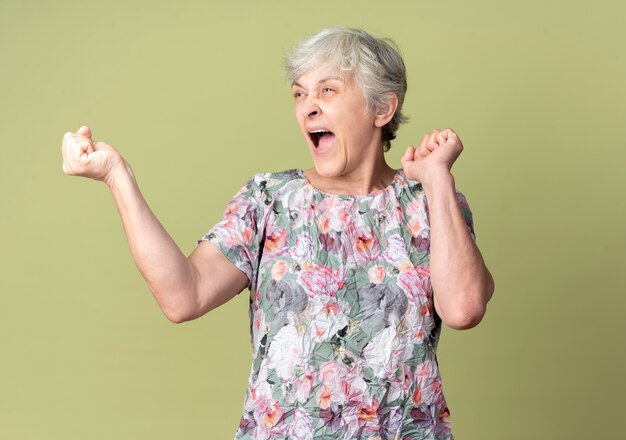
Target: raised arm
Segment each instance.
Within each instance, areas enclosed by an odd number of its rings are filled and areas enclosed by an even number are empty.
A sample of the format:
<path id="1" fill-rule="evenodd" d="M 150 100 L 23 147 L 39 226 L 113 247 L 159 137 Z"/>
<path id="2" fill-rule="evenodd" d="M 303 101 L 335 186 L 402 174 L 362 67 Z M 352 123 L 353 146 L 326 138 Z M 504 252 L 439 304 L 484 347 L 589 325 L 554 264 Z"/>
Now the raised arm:
<path id="1" fill-rule="evenodd" d="M 454 131 L 447 129 L 443 131 L 436 130 L 424 136 L 418 148 L 409 147 L 401 159 L 404 170 L 408 177 L 421 182 L 428 201 L 430 229 L 430 271 L 434 297 L 435 308 L 445 324 L 454 329 L 466 329 L 476 326 L 481 320 L 486 310 L 486 305 L 493 293 L 494 287 L 493 278 L 485 265 L 479 250 L 471 236 L 459 206 L 453 177 L 450 171 L 452 165 L 463 149 L 463 145 Z"/>
<path id="2" fill-rule="evenodd" d="M 63 169 L 66 174 L 86 177 L 102 181 L 109 187 L 119 211 L 132 255 L 137 266 L 162 310 L 169 320 L 178 323 L 194 319 L 226 302 L 244 289 L 249 281 L 246 275 L 227 259 L 216 246 L 208 242 L 201 242 L 190 256 L 186 257 L 157 219 L 142 196 L 130 166 L 117 151 L 104 142 L 93 141 L 90 129 L 83 126 L 75 133 L 65 133 L 62 144 Z"/>

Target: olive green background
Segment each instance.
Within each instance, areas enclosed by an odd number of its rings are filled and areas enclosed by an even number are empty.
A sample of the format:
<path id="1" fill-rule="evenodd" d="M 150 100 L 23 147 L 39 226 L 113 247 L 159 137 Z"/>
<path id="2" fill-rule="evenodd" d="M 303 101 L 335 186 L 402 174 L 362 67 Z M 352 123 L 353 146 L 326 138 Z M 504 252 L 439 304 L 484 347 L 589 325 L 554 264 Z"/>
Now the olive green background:
<path id="1" fill-rule="evenodd" d="M 454 168 L 458 188 L 466 194 L 474 213 L 479 245 L 496 280 L 496 292 L 482 325 L 470 331 L 443 330 L 439 358 L 457 440 L 586 439 L 623 438 L 623 416 L 626 405 L 624 330 L 626 241 L 626 144 L 623 133 L 626 116 L 626 7 L 621 1 L 379 1 L 256 2 L 162 1 L 0 1 L 0 357 L 0 439 L 231 439 L 238 424 L 250 362 L 246 293 L 196 321 L 174 326 L 163 316 L 131 260 L 113 201 L 102 183 L 62 175 L 60 145 L 63 133 L 90 124 L 95 137 L 117 147 L 132 165 L 149 204 L 183 250 L 190 253 L 197 238 L 218 220 L 226 203 L 252 173 L 310 166 L 311 162 L 294 120 L 289 85 L 283 80 L 282 57 L 297 41 L 325 26 L 355 26 L 397 42 L 408 66 L 409 86 L 405 107 L 412 120 L 402 128 L 387 159 L 396 167 L 406 146 L 434 128 L 453 127 L 467 147 Z"/>

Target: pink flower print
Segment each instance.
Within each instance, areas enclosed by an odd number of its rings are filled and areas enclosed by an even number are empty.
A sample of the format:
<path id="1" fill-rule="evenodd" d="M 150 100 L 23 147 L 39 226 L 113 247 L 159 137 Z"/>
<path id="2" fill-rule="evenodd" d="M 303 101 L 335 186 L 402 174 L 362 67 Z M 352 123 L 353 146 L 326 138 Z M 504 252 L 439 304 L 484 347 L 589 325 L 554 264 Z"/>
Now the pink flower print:
<path id="1" fill-rule="evenodd" d="M 422 230 L 422 226 L 420 221 L 417 217 L 413 217 L 407 222 L 407 227 L 412 236 L 415 237 L 419 236 L 419 235 Z"/>
<path id="2" fill-rule="evenodd" d="M 325 385 L 331 387 L 335 384 L 340 375 L 342 368 L 340 368 L 336 362 L 332 361 L 327 361 L 320 366 L 319 370 L 321 382 Z"/>
<path id="3" fill-rule="evenodd" d="M 293 420 L 291 424 L 287 433 L 289 439 L 296 440 L 308 440 L 312 439 L 313 431 L 313 425 L 311 417 L 304 409 L 298 409 L 293 412 Z"/>
<path id="4" fill-rule="evenodd" d="M 412 397 L 414 406 L 418 406 L 423 403 L 430 405 L 434 404 L 442 393 L 441 390 L 441 382 L 436 365 L 432 360 L 428 360 L 417 366 L 415 372 L 415 390 Z"/>
<path id="5" fill-rule="evenodd" d="M 265 412 L 267 407 L 271 404 L 272 392 L 270 386 L 266 381 L 266 377 L 261 377 L 250 385 L 247 399 L 245 403 L 245 407 L 246 411 Z"/>
<path id="6" fill-rule="evenodd" d="M 313 257 L 313 242 L 311 236 L 305 232 L 300 234 L 296 238 L 296 242 L 295 247 L 289 249 L 289 253 L 290 257 L 299 262 L 310 261 Z"/>
<path id="7" fill-rule="evenodd" d="M 345 202 L 342 202 L 340 198 L 331 197 L 329 198 L 324 198 L 319 204 L 318 208 L 321 213 L 320 218 L 324 218 L 324 225 L 326 229 L 320 232 L 326 233 L 331 229 L 337 231 L 341 231 L 349 220 L 350 215 L 346 209 Z"/>
<path id="8" fill-rule="evenodd" d="M 339 213 L 345 212 L 345 202 L 339 198 L 335 197 L 325 197 L 319 204 L 319 210 L 325 213 L 327 213 L 331 216 L 338 216 L 343 215 Z"/>
<path id="9" fill-rule="evenodd" d="M 341 409 L 334 411 L 330 408 L 326 408 L 319 411 L 319 418 L 324 421 L 324 426 L 329 426 L 334 432 L 340 431 L 342 422 L 341 415 Z"/>
<path id="10" fill-rule="evenodd" d="M 270 428 L 274 426 L 278 423 L 285 413 L 285 410 L 279 405 L 278 401 L 274 401 L 273 405 L 267 409 L 264 415 L 264 422 L 266 427 Z"/>
<path id="11" fill-rule="evenodd" d="M 377 284 L 381 283 L 385 276 L 385 271 L 383 267 L 379 265 L 377 265 L 370 267 L 368 271 L 368 275 L 369 279 L 372 284 Z"/>
<path id="12" fill-rule="evenodd" d="M 378 402 L 375 401 L 371 403 L 363 402 L 357 405 L 351 405 L 343 407 L 341 412 L 342 422 L 342 433 L 348 438 L 362 438 L 366 436 L 370 438 L 369 436 L 380 432 L 378 409 Z"/>
<path id="13" fill-rule="evenodd" d="M 319 377 L 323 385 L 321 389 L 325 389 L 324 393 L 328 392 L 330 395 L 323 394 L 324 397 L 329 399 L 328 403 L 333 405 L 334 408 L 345 403 L 346 399 L 344 392 L 344 379 L 347 373 L 347 367 L 343 364 L 338 363 L 334 361 L 328 361 L 320 366 L 319 373 Z"/>
<path id="14" fill-rule="evenodd" d="M 387 216 L 388 221 L 395 225 L 399 224 L 404 217 L 405 215 L 403 210 L 400 204 L 396 204 L 395 206 L 389 208 L 391 208 L 392 209 L 388 209 L 388 218 Z"/>
<path id="15" fill-rule="evenodd" d="M 427 303 L 431 296 L 431 292 L 429 274 L 429 268 L 424 266 L 411 266 L 399 274 L 398 280 L 398 284 L 407 294 L 410 301 L 421 304 Z"/>
<path id="16" fill-rule="evenodd" d="M 378 401 L 374 400 L 373 405 L 360 405 L 358 408 L 358 419 L 366 421 L 375 421 L 378 417 L 377 413 L 379 406 Z"/>
<path id="17" fill-rule="evenodd" d="M 406 224 L 409 231 L 414 240 L 418 238 L 428 239 L 430 232 L 428 219 L 425 207 L 425 203 L 423 199 L 415 199 L 407 206 L 407 214 L 408 220 Z"/>
<path id="18" fill-rule="evenodd" d="M 345 260 L 349 252 L 348 251 L 340 233 L 336 231 L 330 230 L 326 233 L 319 234 L 319 241 L 322 246 L 327 253 L 333 254 L 340 258 L 341 260 Z"/>
<path id="19" fill-rule="evenodd" d="M 286 262 L 282 260 L 277 260 L 273 266 L 271 272 L 272 278 L 276 281 L 280 281 L 288 270 L 288 266 Z"/>
<path id="20" fill-rule="evenodd" d="M 250 228 L 245 228 L 242 233 L 242 238 L 244 243 L 249 244 L 251 243 L 255 235 L 253 230 Z"/>
<path id="21" fill-rule="evenodd" d="M 244 224 L 255 225 L 258 213 L 258 209 L 255 202 L 252 198 L 242 197 L 240 196 L 249 189 L 243 186 L 227 206 L 223 213 L 224 219 L 235 219 L 244 223 Z"/>
<path id="22" fill-rule="evenodd" d="M 326 415 L 330 418 L 334 417 L 332 412 L 339 408 L 343 407 L 342 411 L 349 407 L 353 407 L 353 418 L 357 421 L 356 407 L 362 405 L 368 404 L 370 398 L 367 394 L 368 386 L 362 376 L 362 369 L 356 366 L 350 370 L 344 363 L 333 361 L 328 361 L 321 365 L 319 371 L 319 377 L 322 384 L 316 396 L 319 402 L 322 402 L 325 406 L 321 409 L 328 409 L 333 410 Z"/>
<path id="23" fill-rule="evenodd" d="M 422 395 L 421 388 L 419 387 L 417 387 L 414 392 L 412 396 L 412 400 L 414 405 L 419 406 L 422 402 Z"/>
<path id="24" fill-rule="evenodd" d="M 340 413 L 342 423 L 341 428 L 342 433 L 348 438 L 360 438 L 362 433 L 361 432 L 361 428 L 363 424 L 360 420 L 358 416 L 358 406 L 348 406 L 341 409 L 341 415 Z"/>
<path id="25" fill-rule="evenodd" d="M 318 229 L 319 229 L 322 234 L 327 234 L 330 230 L 331 229 L 330 225 L 330 221 L 328 217 L 324 215 L 320 215 L 317 220 Z"/>
<path id="26" fill-rule="evenodd" d="M 241 217 L 245 212 L 246 205 L 237 202 L 237 197 L 248 189 L 244 186 L 240 188 L 235 197 L 227 206 L 224 211 L 223 215 L 226 217 L 232 216 Z"/>
<path id="27" fill-rule="evenodd" d="M 334 269 L 329 266 L 319 265 L 313 263 L 300 272 L 299 278 L 299 282 L 305 289 L 309 297 L 325 294 L 333 296 L 345 285 L 346 275 L 341 267 Z"/>
<path id="28" fill-rule="evenodd" d="M 329 408 L 331 404 L 332 400 L 332 394 L 330 388 L 326 387 L 327 386 L 322 385 L 316 393 L 316 399 L 318 407 L 323 410 Z"/>
<path id="29" fill-rule="evenodd" d="M 420 307 L 420 315 L 423 316 L 433 316 L 432 305 L 429 301 L 429 303 L 423 304 Z"/>
<path id="30" fill-rule="evenodd" d="M 422 213 L 425 212 L 425 203 L 424 198 L 416 198 L 412 200 L 411 200 L 407 206 L 406 208 L 406 212 L 408 216 L 413 217 Z"/>
<path id="31" fill-rule="evenodd" d="M 422 231 L 419 236 L 412 238 L 411 242 L 414 248 L 419 252 L 427 252 L 430 247 L 430 240 L 429 231 Z"/>
<path id="32" fill-rule="evenodd" d="M 310 338 L 314 341 L 318 341 L 325 340 L 334 335 L 348 324 L 347 318 L 343 311 L 337 302 L 335 298 L 325 295 L 319 295 L 309 300 L 309 314 L 311 318 L 310 326 L 311 330 Z"/>
<path id="33" fill-rule="evenodd" d="M 337 316 L 339 312 L 339 307 L 337 303 L 332 299 L 325 305 L 323 306 L 323 310 L 327 317 L 328 316 L 332 314 L 332 315 Z"/>
<path id="34" fill-rule="evenodd" d="M 402 408 L 402 406 L 398 406 L 396 407 L 388 408 L 388 411 L 384 415 L 383 424 L 381 428 L 381 433 L 384 434 L 386 439 L 393 440 L 400 440 L 399 434 L 401 431 L 404 418 Z M 410 438 L 405 440 L 411 440 Z"/>
<path id="35" fill-rule="evenodd" d="M 376 260 L 379 256 L 380 252 L 380 246 L 377 238 L 371 229 L 359 228 L 353 233 L 354 255 L 356 262 L 361 265 L 368 265 L 372 260 Z"/>
<path id="36" fill-rule="evenodd" d="M 303 403 L 307 401 L 311 395 L 311 391 L 316 383 L 315 373 L 311 367 L 307 366 L 305 371 L 299 372 L 296 373 L 294 381 L 295 392 L 297 401 Z"/>
<path id="37" fill-rule="evenodd" d="M 395 374 L 389 378 L 390 387 L 385 399 L 387 401 L 393 401 L 400 398 L 404 399 L 413 385 L 413 375 L 411 370 L 405 363 L 398 363 Z"/>
<path id="38" fill-rule="evenodd" d="M 424 431 L 428 433 L 432 436 L 433 417 L 431 413 L 424 408 L 420 407 L 415 407 L 410 410 L 410 416 L 413 422 L 410 426 L 415 427 L 421 431 Z"/>
<path id="39" fill-rule="evenodd" d="M 399 234 L 394 234 L 388 238 L 385 244 L 385 250 L 382 256 L 388 262 L 394 265 L 409 261 L 408 254 L 406 249 L 405 242 Z"/>
<path id="40" fill-rule="evenodd" d="M 264 251 L 270 255 L 283 253 L 282 252 L 287 245 L 287 240 L 288 238 L 285 229 L 278 229 L 266 235 L 264 249 Z"/>
<path id="41" fill-rule="evenodd" d="M 328 329 L 327 325 L 316 323 L 313 324 L 314 328 L 314 339 L 317 340 L 321 340 L 325 339 L 325 335 L 327 335 Z"/>
<path id="42" fill-rule="evenodd" d="M 242 244 L 247 245 L 251 244 L 255 236 L 255 232 L 249 227 L 239 220 L 230 218 L 222 222 L 223 229 L 220 228 L 217 233 L 220 234 L 220 237 L 226 245 L 233 247 L 241 246 Z M 221 231 L 229 231 L 227 233 Z"/>
<path id="43" fill-rule="evenodd" d="M 247 418 L 247 414 L 245 414 L 241 417 L 239 426 L 237 431 L 237 435 L 242 435 L 251 434 L 253 433 L 255 428 L 256 428 L 256 423 L 254 419 L 249 419 Z"/>
<path id="44" fill-rule="evenodd" d="M 361 403 L 368 396 L 366 395 L 368 387 L 362 376 L 362 369 L 358 367 L 355 367 L 351 370 L 346 372 L 345 376 L 342 379 L 342 390 L 347 404 L 354 405 Z"/>

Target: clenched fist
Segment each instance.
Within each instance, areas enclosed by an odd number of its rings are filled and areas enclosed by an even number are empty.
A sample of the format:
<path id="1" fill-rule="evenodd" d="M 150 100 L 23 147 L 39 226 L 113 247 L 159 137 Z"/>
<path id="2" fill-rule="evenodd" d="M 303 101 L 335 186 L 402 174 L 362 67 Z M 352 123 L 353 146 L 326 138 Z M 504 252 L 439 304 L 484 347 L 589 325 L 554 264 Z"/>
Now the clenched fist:
<path id="1" fill-rule="evenodd" d="M 401 163 L 405 174 L 409 179 L 419 181 L 426 184 L 439 173 L 449 173 L 453 164 L 463 150 L 463 146 L 458 136 L 453 130 L 449 129 L 441 130 L 437 129 L 425 135 L 424 135 L 418 147 L 410 146 L 401 158 Z"/>
<path id="2" fill-rule="evenodd" d="M 82 125 L 76 133 L 66 132 L 62 142 L 63 170 L 66 174 L 74 176 L 81 176 L 103 181 L 109 185 L 115 169 L 123 165 L 124 161 L 120 154 L 113 148 L 104 142 L 98 141 L 93 141 L 90 128 Z"/>

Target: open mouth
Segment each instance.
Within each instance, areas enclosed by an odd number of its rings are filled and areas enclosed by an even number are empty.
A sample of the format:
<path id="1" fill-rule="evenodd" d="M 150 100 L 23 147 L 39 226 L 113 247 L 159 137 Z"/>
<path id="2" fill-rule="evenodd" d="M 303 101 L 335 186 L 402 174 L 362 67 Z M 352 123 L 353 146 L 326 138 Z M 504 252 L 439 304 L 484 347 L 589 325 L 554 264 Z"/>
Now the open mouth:
<path id="1" fill-rule="evenodd" d="M 319 130 L 313 130 L 308 133 L 314 146 L 317 150 L 321 146 L 328 146 L 334 139 L 334 133 L 330 131 L 321 129 Z"/>

